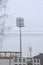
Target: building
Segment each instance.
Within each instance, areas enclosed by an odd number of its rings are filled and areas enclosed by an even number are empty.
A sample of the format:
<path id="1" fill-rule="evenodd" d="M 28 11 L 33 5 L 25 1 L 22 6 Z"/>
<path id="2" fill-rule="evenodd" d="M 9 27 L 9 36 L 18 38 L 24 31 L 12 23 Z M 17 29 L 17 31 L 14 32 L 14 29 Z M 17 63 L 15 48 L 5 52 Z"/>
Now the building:
<path id="1" fill-rule="evenodd" d="M 28 58 L 27 61 L 28 64 L 26 65 L 40 65 L 40 59 L 36 59 L 32 58 L 33 59 Z"/>
<path id="2" fill-rule="evenodd" d="M 25 57 L 21 58 L 20 57 L 20 52 L 17 52 L 5 51 L 6 52 L 2 51 L 0 53 L 0 65 L 27 65 L 27 59 Z"/>
<path id="3" fill-rule="evenodd" d="M 5 51 L 0 51 L 0 65 L 40 65 L 40 59 L 36 59 L 24 57 L 20 57 L 20 52 L 15 52 L 7 51 L 3 52 Z"/>
<path id="4" fill-rule="evenodd" d="M 38 53 L 40 54 L 33 57 L 35 59 L 40 59 L 40 64 L 43 65 L 43 53 Z"/>

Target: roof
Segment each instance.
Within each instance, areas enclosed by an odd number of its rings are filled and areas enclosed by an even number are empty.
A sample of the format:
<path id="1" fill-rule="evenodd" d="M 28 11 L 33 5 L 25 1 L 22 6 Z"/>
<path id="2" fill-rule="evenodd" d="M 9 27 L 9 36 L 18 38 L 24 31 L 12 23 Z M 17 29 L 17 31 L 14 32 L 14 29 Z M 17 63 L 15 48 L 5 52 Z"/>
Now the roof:
<path id="1" fill-rule="evenodd" d="M 32 57 L 35 58 L 39 58 L 37 59 L 43 58 L 43 53 L 38 53 L 40 54 Z"/>
<path id="2" fill-rule="evenodd" d="M 15 51 L 0 51 L 0 53 L 19 53 L 21 52 Z"/>

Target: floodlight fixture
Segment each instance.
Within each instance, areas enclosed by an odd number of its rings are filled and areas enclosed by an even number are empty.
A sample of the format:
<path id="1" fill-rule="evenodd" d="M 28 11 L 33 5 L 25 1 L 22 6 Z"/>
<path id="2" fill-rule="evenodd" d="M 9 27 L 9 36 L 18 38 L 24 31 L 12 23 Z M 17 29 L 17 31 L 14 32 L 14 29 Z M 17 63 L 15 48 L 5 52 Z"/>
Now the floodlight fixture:
<path id="1" fill-rule="evenodd" d="M 17 19 L 16 17 L 17 27 L 24 27 L 24 19 L 20 17 L 18 17 Z"/>

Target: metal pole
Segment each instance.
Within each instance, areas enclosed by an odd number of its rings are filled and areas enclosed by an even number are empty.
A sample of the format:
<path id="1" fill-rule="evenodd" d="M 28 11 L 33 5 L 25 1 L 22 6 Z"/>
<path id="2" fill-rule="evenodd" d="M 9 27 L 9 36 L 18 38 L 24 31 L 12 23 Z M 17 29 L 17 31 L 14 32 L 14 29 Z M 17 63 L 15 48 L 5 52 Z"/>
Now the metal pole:
<path id="1" fill-rule="evenodd" d="M 9 59 L 9 65 L 11 65 L 11 59 Z"/>
<path id="2" fill-rule="evenodd" d="M 22 50 L 21 39 L 21 26 L 20 28 L 20 59 L 22 56 Z"/>

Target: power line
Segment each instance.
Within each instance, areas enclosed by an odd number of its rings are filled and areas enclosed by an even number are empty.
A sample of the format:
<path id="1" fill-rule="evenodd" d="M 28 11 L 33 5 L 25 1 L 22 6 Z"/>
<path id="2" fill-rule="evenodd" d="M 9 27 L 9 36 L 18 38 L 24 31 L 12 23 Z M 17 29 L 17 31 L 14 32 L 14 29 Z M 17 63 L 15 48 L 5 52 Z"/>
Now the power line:
<path id="1" fill-rule="evenodd" d="M 21 34 L 24 35 L 43 35 L 43 34 Z M 21 35 L 19 34 L 2 34 L 5 35 Z M 1 34 L 0 33 L 0 35 L 1 35 Z"/>

